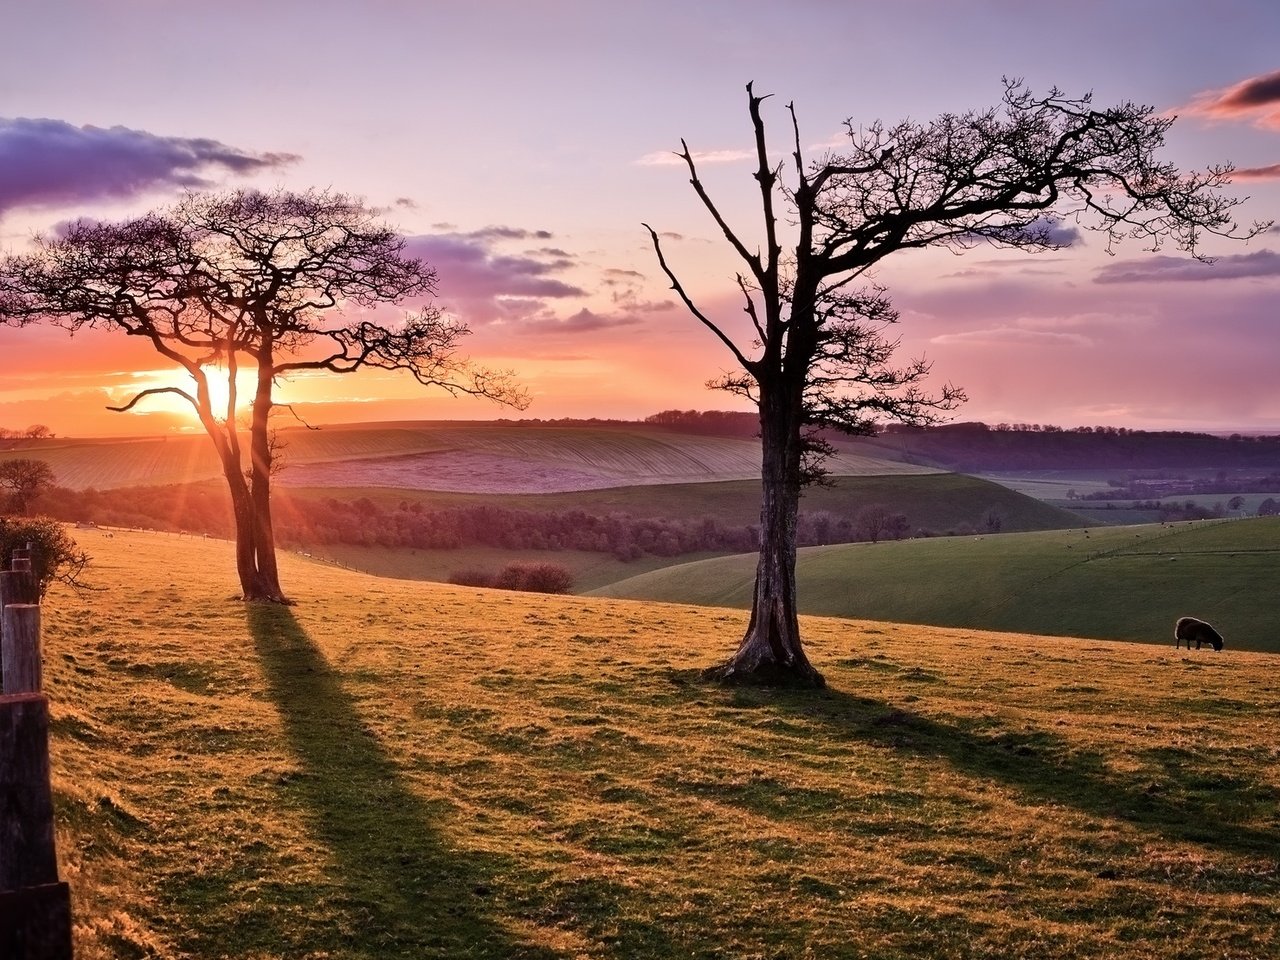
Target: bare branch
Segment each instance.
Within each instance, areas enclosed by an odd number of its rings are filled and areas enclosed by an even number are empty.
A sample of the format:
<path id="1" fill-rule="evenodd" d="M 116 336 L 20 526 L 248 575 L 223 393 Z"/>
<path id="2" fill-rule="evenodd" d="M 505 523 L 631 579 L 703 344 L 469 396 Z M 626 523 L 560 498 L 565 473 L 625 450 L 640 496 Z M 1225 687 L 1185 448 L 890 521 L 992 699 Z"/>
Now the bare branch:
<path id="1" fill-rule="evenodd" d="M 671 289 L 676 292 L 692 315 L 711 331 L 727 347 L 744 369 L 752 370 L 756 364 L 744 355 L 738 347 L 715 323 L 705 316 L 688 295 L 683 286 L 668 264 L 662 251 L 658 234 L 648 223 L 642 224 L 649 233 L 661 268 L 671 282 Z"/>
<path id="2" fill-rule="evenodd" d="M 200 411 L 200 406 L 196 398 L 180 388 L 172 387 L 163 387 L 161 388 L 151 388 L 144 390 L 137 394 L 126 404 L 122 406 L 106 406 L 108 410 L 115 412 L 127 412 L 143 399 L 149 396 L 164 394 L 174 394 L 188 401 L 196 411 Z"/>

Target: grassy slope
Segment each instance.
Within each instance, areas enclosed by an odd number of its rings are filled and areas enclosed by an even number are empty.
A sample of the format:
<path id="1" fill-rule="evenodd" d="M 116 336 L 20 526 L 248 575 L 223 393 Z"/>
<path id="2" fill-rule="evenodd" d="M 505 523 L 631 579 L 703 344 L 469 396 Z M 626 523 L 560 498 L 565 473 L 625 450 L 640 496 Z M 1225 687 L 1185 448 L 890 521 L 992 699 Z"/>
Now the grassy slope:
<path id="1" fill-rule="evenodd" d="M 283 557 L 285 579 L 300 603 L 288 611 L 236 603 L 227 544 L 144 535 L 88 533 L 98 593 L 52 592 L 46 606 L 46 681 L 54 716 L 53 762 L 63 876 L 73 884 L 79 958 L 561 958 L 862 957 L 1187 958 L 1275 956 L 1280 949 L 1280 698 L 1273 657 L 1231 650 L 1215 655 L 1129 645 L 813 619 L 804 628 L 831 689 L 808 694 L 735 691 L 698 684 L 694 671 L 726 653 L 745 625 L 738 611 L 490 593 L 377 580 Z"/>
<path id="2" fill-rule="evenodd" d="M 1276 564 L 1280 554 L 1280 517 L 1247 520 L 1119 527 L 810 548 L 801 551 L 798 569 L 801 610 L 817 614 L 870 617 L 908 622 L 1167 643 L 1178 615 L 1191 614 L 1215 622 L 1233 647 L 1280 652 L 1280 605 L 1274 589 Z M 644 574 L 596 591 L 603 595 L 742 607 L 749 605 L 755 557 L 735 555 Z"/>

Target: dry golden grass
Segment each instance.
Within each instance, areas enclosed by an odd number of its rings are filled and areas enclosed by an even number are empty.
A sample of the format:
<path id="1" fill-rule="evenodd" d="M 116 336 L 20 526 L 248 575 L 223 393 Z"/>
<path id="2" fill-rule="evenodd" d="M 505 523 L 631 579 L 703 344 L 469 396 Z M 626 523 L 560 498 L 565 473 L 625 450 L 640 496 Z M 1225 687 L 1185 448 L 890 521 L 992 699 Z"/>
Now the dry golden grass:
<path id="1" fill-rule="evenodd" d="M 824 619 L 805 621 L 808 643 L 831 688 L 817 693 L 734 690 L 700 684 L 696 671 L 729 652 L 745 623 L 741 612 L 590 599 L 542 597 L 382 580 L 284 558 L 285 581 L 299 602 L 290 611 L 236 602 L 229 545 L 143 534 L 85 535 L 98 593 L 52 592 L 46 608 L 46 678 L 55 716 L 54 765 L 64 877 L 72 883 L 79 957 L 393 958 L 764 957 L 1269 957 L 1280 955 L 1280 685 L 1273 657 Z"/>

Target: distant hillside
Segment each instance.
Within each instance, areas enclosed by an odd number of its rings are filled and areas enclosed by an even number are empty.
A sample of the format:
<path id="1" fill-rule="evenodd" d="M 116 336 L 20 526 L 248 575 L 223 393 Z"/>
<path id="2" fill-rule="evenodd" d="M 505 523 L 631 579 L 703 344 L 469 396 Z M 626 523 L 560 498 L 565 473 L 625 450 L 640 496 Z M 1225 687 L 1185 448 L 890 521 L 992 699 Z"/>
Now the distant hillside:
<path id="1" fill-rule="evenodd" d="M 421 422 L 327 426 L 320 430 L 288 429 L 280 431 L 284 464 L 280 483 L 291 486 L 382 487 L 486 493 L 535 493 L 597 489 L 622 486 L 746 479 L 759 477 L 759 444 L 751 438 L 689 435 L 640 424 L 596 423 L 570 425 L 511 421 L 481 422 Z M 10 442 L 0 458 L 27 457 L 48 461 L 63 486 L 101 489 L 189 482 L 220 477 L 220 469 L 206 437 L 192 435 L 140 440 L 50 440 Z M 935 471 L 931 466 L 907 464 L 845 446 L 829 463 L 833 475 L 923 474 Z"/>
<path id="2" fill-rule="evenodd" d="M 801 550 L 797 569 L 800 608 L 805 613 L 1168 644 L 1176 617 L 1189 614 L 1214 622 L 1234 648 L 1280 652 L 1280 601 L 1273 586 L 1280 555 L 1280 518 L 1186 523 L 815 547 Z M 745 555 L 706 560 L 647 573 L 594 591 L 593 595 L 737 607 L 749 606 L 756 558 Z"/>
<path id="3" fill-rule="evenodd" d="M 859 446 L 866 455 L 891 457 L 966 473 L 981 473 L 1010 470 L 1073 470 L 1100 468 L 1119 470 L 1187 470 L 1280 469 L 1280 436 L 1255 437 L 1245 436 L 1224 437 L 1201 433 L 1132 431 L 1119 428 L 1072 430 L 993 429 L 979 422 L 924 428 L 891 427 Z"/>

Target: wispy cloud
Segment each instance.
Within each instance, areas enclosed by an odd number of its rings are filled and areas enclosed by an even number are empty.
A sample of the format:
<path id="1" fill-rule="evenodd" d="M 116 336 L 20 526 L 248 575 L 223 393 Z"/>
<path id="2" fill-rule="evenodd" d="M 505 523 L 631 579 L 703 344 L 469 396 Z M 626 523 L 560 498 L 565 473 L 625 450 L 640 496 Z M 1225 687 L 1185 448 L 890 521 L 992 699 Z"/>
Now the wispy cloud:
<path id="1" fill-rule="evenodd" d="M 1219 120 L 1249 120 L 1259 126 L 1271 128 L 1280 128 L 1280 69 L 1270 73 L 1249 78 L 1229 87 L 1200 94 L 1178 112 Z"/>
<path id="2" fill-rule="evenodd" d="M 90 201 L 129 199 L 157 189 L 198 189 L 211 185 L 211 177 L 218 173 L 245 176 L 282 167 L 299 159 L 295 155 L 283 153 L 252 153 L 211 139 L 168 137 L 119 126 L 112 127 L 76 126 L 57 119 L 0 119 L 0 215 L 17 208 L 59 208 Z"/>
<path id="3" fill-rule="evenodd" d="M 1108 264 L 1099 269 L 1094 278 L 1094 283 L 1189 282 L 1224 280 L 1252 277 L 1280 276 L 1280 254 L 1270 250 L 1260 250 L 1253 253 L 1226 256 L 1209 263 L 1187 258 L 1158 256 L 1139 261 Z"/>
<path id="4" fill-rule="evenodd" d="M 755 152 L 749 149 L 693 151 L 691 155 L 696 164 L 716 164 L 737 162 L 754 158 Z M 671 151 L 658 151 L 646 154 L 635 161 L 636 165 L 653 166 L 682 165 L 686 162 L 679 154 Z"/>
<path id="5" fill-rule="evenodd" d="M 1257 180 L 1280 179 L 1280 162 L 1269 166 L 1237 169 L 1232 174 L 1233 179 L 1242 180 Z"/>
<path id="6" fill-rule="evenodd" d="M 970 345 L 1021 344 L 1040 346 L 1091 346 L 1093 342 L 1090 338 L 1080 334 L 1043 330 L 1029 329 L 1011 326 L 1003 326 L 991 328 L 966 331 L 938 335 L 930 339 L 931 344 L 966 344 Z"/>

